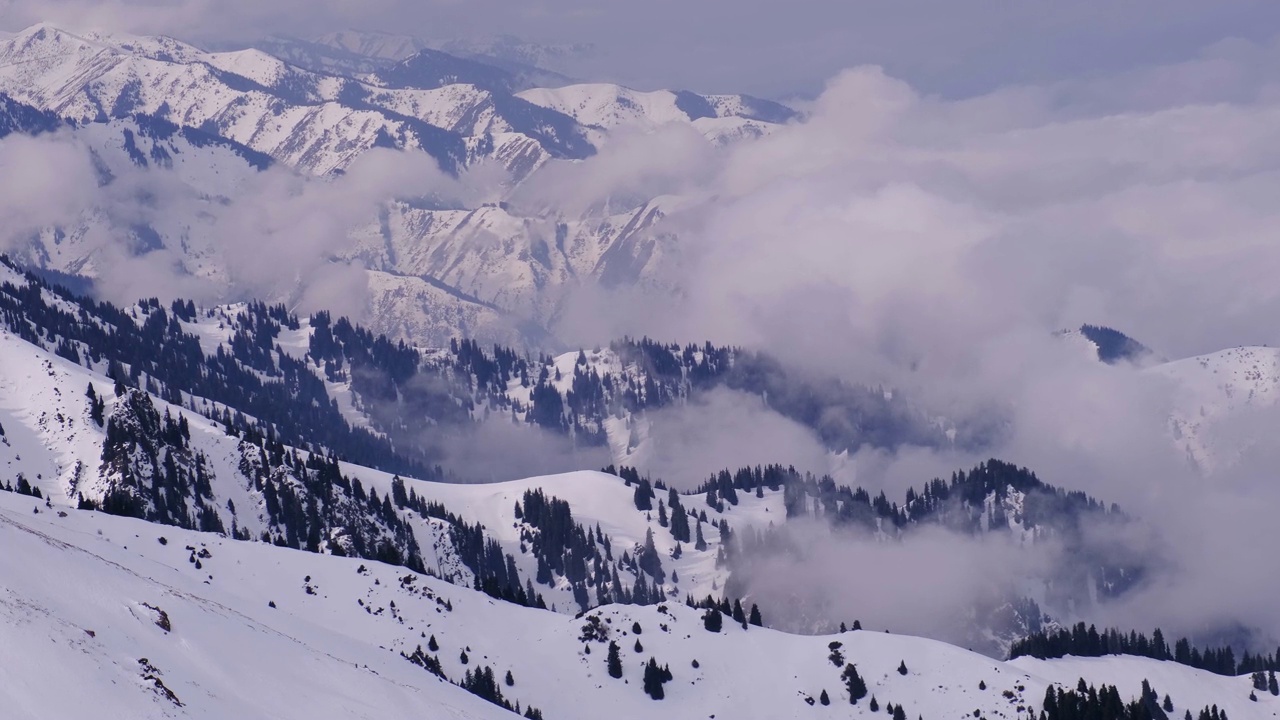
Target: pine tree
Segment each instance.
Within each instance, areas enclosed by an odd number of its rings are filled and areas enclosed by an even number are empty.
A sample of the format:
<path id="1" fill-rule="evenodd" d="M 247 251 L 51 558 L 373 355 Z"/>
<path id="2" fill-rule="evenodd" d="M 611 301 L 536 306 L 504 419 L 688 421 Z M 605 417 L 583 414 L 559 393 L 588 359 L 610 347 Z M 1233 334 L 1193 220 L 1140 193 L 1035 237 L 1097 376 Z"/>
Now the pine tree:
<path id="1" fill-rule="evenodd" d="M 879 712 L 879 705 L 875 696 L 873 694 L 870 700 L 869 709 L 873 712 Z"/>
<path id="2" fill-rule="evenodd" d="M 665 574 L 662 568 L 660 558 L 654 543 L 652 530 L 648 528 L 643 549 L 637 559 L 640 569 L 652 577 L 657 585 L 661 585 L 665 579 Z"/>
<path id="3" fill-rule="evenodd" d="M 757 605 L 753 603 L 749 617 L 749 624 L 762 627 L 763 625 L 761 614 Z"/>
<path id="4" fill-rule="evenodd" d="M 428 645 L 428 650 L 433 653 L 439 651 L 439 646 L 437 642 L 436 638 L 434 634 L 429 638 Z"/>
<path id="5" fill-rule="evenodd" d="M 678 496 L 672 487 L 671 498 L 669 504 L 671 510 L 670 529 L 673 539 L 679 542 L 689 542 L 691 538 L 687 511 L 683 507 L 679 502 Z"/>
<path id="6" fill-rule="evenodd" d="M 671 679 L 669 670 L 667 670 L 658 666 L 655 658 L 651 657 L 645 667 L 643 679 L 643 689 L 653 700 L 662 700 L 665 696 L 663 685 L 665 682 Z"/>
<path id="7" fill-rule="evenodd" d="M 905 664 L 905 660 L 901 661 L 899 667 L 898 665 L 897 671 L 899 674 L 904 676 L 908 674 L 908 670 Z"/>
<path id="8" fill-rule="evenodd" d="M 644 650 L 643 646 L 639 638 L 637 638 L 634 645 L 634 652 L 638 653 L 642 653 Z"/>
<path id="9" fill-rule="evenodd" d="M 841 676 L 845 683 L 846 690 L 850 697 L 850 704 L 856 704 L 861 699 L 867 695 L 867 688 L 865 683 L 858 673 L 854 664 L 846 664 Z"/>
<path id="10" fill-rule="evenodd" d="M 1169 695 L 1165 694 L 1163 701 L 1162 708 L 1166 713 L 1171 713 L 1174 709 L 1172 701 Z"/>
<path id="11" fill-rule="evenodd" d="M 830 704 L 830 699 L 827 692 L 824 688 L 820 694 L 819 701 L 821 705 L 826 706 Z"/>
<path id="12" fill-rule="evenodd" d="M 622 664 L 620 658 L 619 647 L 615 641 L 610 641 L 608 650 L 607 663 L 608 674 L 615 679 L 622 677 L 623 673 Z"/>
<path id="13" fill-rule="evenodd" d="M 721 632 L 722 626 L 722 614 L 718 608 L 712 607 L 705 612 L 703 616 L 704 628 L 709 631 L 717 633 Z"/>
<path id="14" fill-rule="evenodd" d="M 508 687 L 514 686 L 515 682 L 511 671 L 509 669 L 506 673 L 504 681 Z"/>
<path id="15" fill-rule="evenodd" d="M 904 711 L 901 705 L 897 705 L 894 709 L 893 714 L 893 720 L 906 720 L 906 716 Z"/>
<path id="16" fill-rule="evenodd" d="M 98 397 L 92 383 L 89 383 L 87 392 L 86 394 L 88 398 L 90 407 L 90 416 L 94 423 L 100 427 L 104 425 L 105 421 L 104 417 L 105 405 L 105 401 Z"/>

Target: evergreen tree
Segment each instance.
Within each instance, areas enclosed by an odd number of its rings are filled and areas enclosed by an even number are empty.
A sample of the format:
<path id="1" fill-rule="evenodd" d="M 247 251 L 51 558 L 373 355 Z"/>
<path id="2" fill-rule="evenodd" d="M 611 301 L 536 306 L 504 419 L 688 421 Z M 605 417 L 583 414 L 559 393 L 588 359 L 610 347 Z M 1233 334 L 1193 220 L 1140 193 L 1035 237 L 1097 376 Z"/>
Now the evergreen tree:
<path id="1" fill-rule="evenodd" d="M 620 649 L 616 642 L 610 640 L 608 649 L 607 662 L 608 675 L 616 679 L 622 677 L 623 673 L 622 664 L 620 658 Z"/>
<path id="2" fill-rule="evenodd" d="M 869 709 L 873 712 L 879 712 L 879 705 L 875 696 L 873 694 L 870 700 Z"/>
<path id="3" fill-rule="evenodd" d="M 658 666 L 655 658 L 651 657 L 644 669 L 643 682 L 643 689 L 653 700 L 661 700 L 666 696 L 662 685 L 673 678 L 668 668 Z"/>
<path id="4" fill-rule="evenodd" d="M 104 426 L 105 422 L 104 414 L 105 410 L 105 401 L 100 398 L 97 394 L 92 383 L 89 383 L 87 392 L 90 408 L 90 416 L 94 423 L 100 427 Z"/>
<path id="5" fill-rule="evenodd" d="M 434 634 L 429 638 L 428 645 L 428 650 L 431 652 L 438 652 L 439 648 L 436 638 Z"/>
<path id="6" fill-rule="evenodd" d="M 894 709 L 893 714 L 893 720 L 906 720 L 906 716 L 904 711 L 901 705 L 897 705 Z"/>
<path id="7" fill-rule="evenodd" d="M 660 558 L 654 543 L 652 530 L 647 528 L 644 546 L 637 560 L 639 568 L 653 578 L 656 584 L 661 585 L 665 579 L 665 574 L 662 568 Z"/>
<path id="8" fill-rule="evenodd" d="M 899 674 L 904 676 L 908 674 L 908 670 L 905 664 L 905 660 L 901 661 L 899 667 L 898 665 L 897 671 Z"/>
<path id="9" fill-rule="evenodd" d="M 748 623 L 755 626 L 763 626 L 761 614 L 757 605 L 753 603 L 749 617 Z"/>
<path id="10" fill-rule="evenodd" d="M 705 629 L 711 632 L 719 633 L 722 629 L 722 614 L 718 608 L 712 607 L 707 610 L 703 616 L 703 620 Z"/>
<path id="11" fill-rule="evenodd" d="M 842 679 L 845 683 L 845 688 L 849 695 L 851 704 L 857 704 L 858 701 L 867 695 L 867 687 L 864 681 L 860 676 L 853 664 L 846 664 L 841 676 Z"/>
<path id="12" fill-rule="evenodd" d="M 821 705 L 826 706 L 830 704 L 830 699 L 827 692 L 824 688 L 820 693 L 819 701 Z"/>
<path id="13" fill-rule="evenodd" d="M 648 511 L 652 509 L 652 502 L 653 492 L 648 480 L 644 479 L 637 483 L 633 495 L 633 499 L 636 509 L 640 511 Z"/>
<path id="14" fill-rule="evenodd" d="M 688 514 L 679 501 L 679 498 L 672 487 L 670 497 L 669 506 L 671 511 L 670 530 L 673 538 L 678 542 L 690 542 L 691 538 L 689 525 Z"/>

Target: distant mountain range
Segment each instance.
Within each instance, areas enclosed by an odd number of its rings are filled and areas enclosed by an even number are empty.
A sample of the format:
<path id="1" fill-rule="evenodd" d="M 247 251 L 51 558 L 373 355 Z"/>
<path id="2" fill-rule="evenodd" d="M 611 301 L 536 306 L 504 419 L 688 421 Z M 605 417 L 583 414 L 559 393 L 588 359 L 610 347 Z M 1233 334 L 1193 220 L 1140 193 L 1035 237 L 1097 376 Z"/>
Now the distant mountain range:
<path id="1" fill-rule="evenodd" d="M 276 38 L 245 49 L 211 52 L 169 38 L 69 32 L 44 23 L 0 41 L 0 93 L 17 114 L 4 131 L 33 133 L 48 128 L 50 115 L 74 124 L 80 141 L 99 154 L 96 126 L 124 122 L 173 126 L 220 143 L 230 153 L 218 169 L 199 173 L 196 162 L 181 176 L 195 194 L 230 200 L 265 157 L 296 172 L 323 176 L 341 172 L 370 149 L 387 147 L 427 153 L 449 174 L 494 162 L 510 175 L 509 190 L 549 162 L 571 162 L 592 156 L 620 128 L 651 130 L 669 122 L 690 125 L 714 143 L 732 143 L 765 135 L 796 116 L 788 107 L 747 96 L 701 95 L 685 91 L 638 92 L 605 83 L 533 88 L 532 83 L 556 78 L 525 68 L 494 65 L 389 37 L 339 34 L 313 42 Z M 350 242 L 334 259 L 367 267 L 368 302 L 378 332 L 438 345 L 465 327 L 469 336 L 527 347 L 547 347 L 547 327 L 572 289 L 597 282 L 615 285 L 659 281 L 662 266 L 678 239 L 660 225 L 679 199 L 635 198 L 569 215 L 556 208 L 518 209 L 500 201 L 443 205 L 418 198 L 387 198 L 381 216 L 350 229 Z M 105 210 L 43 230 L 23 256 L 54 271 L 93 276 L 93 249 L 75 241 L 103 227 Z M 152 238 L 145 247 L 164 247 L 190 274 L 221 283 L 227 272 L 199 223 L 160 218 L 137 230 Z M 242 157 L 244 167 L 229 167 L 233 154 Z M 442 314 L 455 319 L 447 325 L 436 321 Z"/>

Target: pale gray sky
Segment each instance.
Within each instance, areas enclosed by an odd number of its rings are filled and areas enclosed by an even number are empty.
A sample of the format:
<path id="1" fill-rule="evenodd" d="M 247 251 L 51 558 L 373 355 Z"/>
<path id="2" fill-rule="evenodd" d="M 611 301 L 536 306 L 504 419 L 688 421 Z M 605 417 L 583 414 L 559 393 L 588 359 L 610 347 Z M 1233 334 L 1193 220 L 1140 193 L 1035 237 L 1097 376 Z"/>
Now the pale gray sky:
<path id="1" fill-rule="evenodd" d="M 775 97 L 814 93 L 841 68 L 874 63 L 926 93 L 963 97 L 1013 83 L 1037 83 L 1107 74 L 1142 65 L 1188 59 L 1207 46 L 1231 37 L 1265 42 L 1280 32 L 1280 4 L 1266 0 L 1077 0 L 1070 2 L 1023 0 L 651 0 L 642 3 L 620 0 L 271 0 L 0 0 L 0 27 L 13 30 L 43 19 L 207 40 L 279 32 L 307 35 L 348 28 L 391 31 L 438 38 L 510 33 L 541 42 L 594 42 L 602 52 L 577 71 L 591 79 L 614 80 L 641 87 L 680 87 L 703 91 L 740 91 Z"/>

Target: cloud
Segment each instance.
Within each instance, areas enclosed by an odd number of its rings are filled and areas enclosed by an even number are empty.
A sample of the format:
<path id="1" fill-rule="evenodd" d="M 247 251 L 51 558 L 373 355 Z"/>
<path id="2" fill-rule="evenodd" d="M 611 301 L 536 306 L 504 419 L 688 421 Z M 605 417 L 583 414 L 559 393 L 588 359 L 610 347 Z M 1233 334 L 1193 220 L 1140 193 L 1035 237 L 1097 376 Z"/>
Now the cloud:
<path id="1" fill-rule="evenodd" d="M 1190 356 L 1240 344 L 1276 344 L 1280 247 L 1273 241 L 1280 221 L 1273 198 L 1280 189 L 1280 97 L 1259 69 L 1276 52 L 1274 43 L 1215 45 L 1194 60 L 1100 79 L 1002 91 L 958 101 L 933 98 L 873 67 L 840 73 L 808 109 L 810 117 L 758 141 L 722 150 L 715 177 L 699 181 L 701 201 L 675 210 L 652 233 L 680 236 L 678 260 L 662 265 L 652 313 L 631 289 L 614 296 L 591 293 L 588 306 L 563 313 L 569 337 L 591 328 L 762 348 L 801 368 L 851 381 L 892 386 L 942 417 L 984 419 L 1005 428 L 982 453 L 1027 465 L 1051 484 L 1117 503 L 1145 524 L 1115 545 L 1148 561 L 1150 574 L 1131 600 L 1092 608 L 1091 620 L 1147 625 L 1156 620 L 1178 634 L 1223 632 L 1232 622 L 1258 630 L 1263 643 L 1280 637 L 1270 604 L 1279 588 L 1280 566 L 1271 551 L 1280 541 L 1264 509 L 1276 507 L 1266 442 L 1248 445 L 1229 467 L 1206 476 L 1188 462 L 1168 431 L 1178 392 L 1170 379 L 1127 365 L 1109 366 L 1053 332 L 1087 323 L 1114 325 L 1170 357 Z M 908 448 L 895 452 L 864 448 L 847 460 L 857 483 L 893 494 L 982 459 L 961 451 Z M 684 426 L 676 412 L 666 419 L 674 434 L 711 439 L 685 444 L 716 458 L 756 452 L 761 440 L 747 431 L 721 451 L 720 438 L 699 428 L 741 413 L 726 409 L 718 418 Z M 817 573 L 796 579 L 797 591 L 840 597 L 846 586 Z M 1255 437 L 1266 437 L 1277 413 L 1259 409 L 1238 420 Z M 981 574 L 991 548 L 950 559 Z M 693 451 L 665 463 L 668 472 L 707 461 Z M 799 444 L 764 444 L 784 462 Z M 1243 428 L 1229 423 L 1212 432 L 1240 437 Z M 921 544 L 922 559 L 947 543 Z M 889 605 L 889 591 L 866 606 Z M 778 418 L 749 420 L 766 428 Z M 878 570 L 894 563 L 867 559 Z M 831 568 L 824 556 L 813 567 Z"/>
<path id="2" fill-rule="evenodd" d="M 842 622 L 851 627 L 856 619 L 867 630 L 882 630 L 933 637 L 986 652 L 996 652 L 996 644 L 981 635 L 982 621 L 975 619 L 975 612 L 990 613 L 1027 587 L 1028 578 L 1039 577 L 1062 562 L 1058 546 L 1048 543 L 1025 549 L 1003 535 L 968 536 L 929 526 L 899 541 L 886 541 L 871 534 L 852 530 L 835 532 L 822 523 L 809 520 L 789 520 L 784 534 L 788 549 L 745 564 L 744 572 L 733 577 L 768 615 L 769 625 L 793 630 L 831 632 Z"/>
<path id="3" fill-rule="evenodd" d="M 777 463 L 794 466 L 801 471 L 824 473 L 832 469 L 831 458 L 811 430 L 772 411 L 760 398 L 725 389 L 719 389 L 701 395 L 691 402 L 647 413 L 643 419 L 635 421 L 648 425 L 648 435 L 636 456 L 626 460 L 645 474 L 662 479 L 674 487 L 687 490 L 698 486 L 719 470 Z"/>
<path id="4" fill-rule="evenodd" d="M 331 178 L 308 178 L 277 167 L 256 175 L 226 204 L 210 209 L 214 242 L 223 258 L 230 283 L 241 296 L 281 298 L 300 303 L 304 312 L 327 308 L 361 318 L 366 293 L 349 294 L 364 282 L 360 266 L 334 262 L 352 248 L 352 230 L 373 220 L 382 204 L 394 197 L 412 197 L 452 190 L 453 182 L 425 154 L 376 149 L 365 153 L 342 175 Z"/>
<path id="5" fill-rule="evenodd" d="M 382 205 L 394 197 L 467 196 L 475 190 L 444 174 L 426 154 L 376 149 L 363 154 L 344 174 L 328 178 L 305 177 L 278 165 L 261 172 L 246 172 L 241 181 L 226 188 L 230 195 L 213 195 L 175 170 L 103 161 L 113 150 L 107 145 L 99 148 L 70 130 L 35 137 L 13 134 L 0 140 L 0 167 L 12 170 L 0 174 L 0 217 L 5 221 L 0 243 L 6 250 L 57 270 L 93 276 L 97 293 L 104 299 L 128 304 L 141 297 L 190 298 L 206 303 L 258 299 L 286 303 L 298 313 L 326 309 L 361 318 L 369 298 L 362 266 L 346 260 L 353 247 L 352 231 L 373 221 Z M 41 232 L 71 237 L 33 244 Z"/>
<path id="6" fill-rule="evenodd" d="M 601 469 L 611 462 L 607 449 L 593 446 L 577 447 L 571 438 L 532 426 L 515 424 L 503 416 L 489 416 L 472 428 L 452 433 L 432 433 L 423 439 L 428 446 L 437 446 L 442 454 L 442 466 L 456 476 L 474 482 L 496 482 L 583 469 Z"/>
<path id="7" fill-rule="evenodd" d="M 11 249 L 45 227 L 86 209 L 98 193 L 98 176 L 88 155 L 60 137 L 11 136 L 0 142 L 0 217 L 4 217 L 3 240 L 5 249 Z"/>

